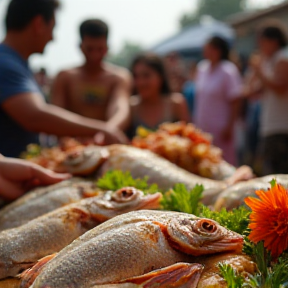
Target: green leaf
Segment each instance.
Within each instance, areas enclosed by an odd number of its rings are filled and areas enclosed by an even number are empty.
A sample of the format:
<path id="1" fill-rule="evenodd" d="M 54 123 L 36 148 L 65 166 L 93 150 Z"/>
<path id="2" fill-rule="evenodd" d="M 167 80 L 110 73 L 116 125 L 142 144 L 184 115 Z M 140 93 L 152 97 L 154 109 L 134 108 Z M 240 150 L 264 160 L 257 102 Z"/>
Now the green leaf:
<path id="1" fill-rule="evenodd" d="M 42 149 L 40 145 L 36 144 L 29 144 L 26 149 L 27 150 L 23 152 L 20 157 L 23 159 L 28 159 L 26 160 L 37 157 L 41 154 Z"/>
<path id="2" fill-rule="evenodd" d="M 236 273 L 232 266 L 230 265 L 220 263 L 219 266 L 220 273 L 221 275 L 225 280 L 228 288 L 241 288 L 245 281 L 243 276 L 239 275 L 236 275 Z"/>
<path id="3" fill-rule="evenodd" d="M 274 263 L 270 260 L 272 259 L 270 253 L 266 250 L 262 241 L 256 244 L 253 243 L 246 239 L 246 245 L 249 249 L 248 256 L 249 254 L 257 265 L 258 269 L 258 273 L 253 276 L 250 275 L 248 283 L 249 283 L 249 287 L 278 288 L 283 287 L 288 287 L 288 254 L 283 253 L 276 263 Z"/>
<path id="4" fill-rule="evenodd" d="M 165 193 L 161 204 L 164 210 L 174 211 L 187 213 L 196 215 L 197 216 L 199 215 L 201 206 L 200 203 L 204 189 L 203 185 L 196 185 L 193 189 L 189 191 L 184 184 L 176 184 L 174 188 L 166 193 Z"/>
<path id="5" fill-rule="evenodd" d="M 268 287 L 274 288 L 283 286 L 281 287 L 288 287 L 288 259 L 283 257 L 279 257 L 278 262 L 274 264 L 273 263 L 270 271 L 269 269 L 269 273 L 267 279 L 267 283 L 265 283 L 267 286 Z"/>
<path id="6" fill-rule="evenodd" d="M 272 179 L 270 182 L 272 188 L 276 186 L 277 184 L 277 183 L 276 179 Z"/>
<path id="7" fill-rule="evenodd" d="M 115 191 L 120 189 L 124 187 L 135 187 L 135 188 L 143 191 L 144 193 L 149 194 L 153 194 L 160 191 L 159 190 L 158 185 L 154 184 L 150 185 L 148 183 L 148 177 L 146 177 L 142 179 L 138 178 L 139 179 L 135 179 L 131 176 L 130 172 L 123 172 L 118 170 L 114 170 L 106 173 L 102 178 L 98 179 L 97 183 L 96 184 L 100 189 L 107 190 Z"/>
<path id="8" fill-rule="evenodd" d="M 209 208 L 203 205 L 202 210 L 199 217 L 203 217 L 208 218 L 214 220 L 220 224 L 228 229 L 243 235 L 248 232 L 249 218 L 251 212 L 248 209 L 243 206 L 240 207 L 231 211 L 227 211 L 224 207 L 220 212 L 210 210 Z"/>

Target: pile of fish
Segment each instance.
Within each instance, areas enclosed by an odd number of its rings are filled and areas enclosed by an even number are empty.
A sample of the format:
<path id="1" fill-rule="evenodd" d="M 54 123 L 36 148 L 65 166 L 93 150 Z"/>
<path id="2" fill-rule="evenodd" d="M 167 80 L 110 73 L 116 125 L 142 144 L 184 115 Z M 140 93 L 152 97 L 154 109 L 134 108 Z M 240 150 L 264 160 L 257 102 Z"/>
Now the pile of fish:
<path id="1" fill-rule="evenodd" d="M 218 266 L 220 262 L 229 263 L 240 273 L 255 273 L 256 266 L 247 256 L 241 255 L 243 240 L 242 236 L 223 228 L 217 222 L 207 219 L 202 219 L 185 213 L 143 210 L 120 215 L 92 229 L 81 236 L 56 254 L 51 253 L 59 251 L 58 240 L 65 242 L 68 236 L 70 227 L 75 231 L 74 225 L 68 224 L 64 232 L 58 231 L 54 238 L 38 237 L 39 245 L 30 234 L 30 243 L 27 235 L 23 242 L 20 237 L 11 240 L 13 247 L 3 248 L 9 244 L 2 242 L 0 246 L 7 255 L 0 255 L 1 263 L 1 278 L 8 276 L 17 276 L 18 272 L 30 266 L 32 268 L 26 271 L 16 278 L 5 279 L 0 282 L 0 287 L 63 288 L 132 287 L 225 287 L 225 281 L 219 275 Z M 1 233 L 3 237 L 16 237 L 25 231 L 29 226 L 25 225 Z M 47 252 L 53 255 L 40 259 L 45 253 L 38 254 L 41 246 L 41 253 L 45 246 Z M 24 242 L 31 247 L 20 246 Z M 19 260 L 25 260 L 20 268 Z M 16 251 L 11 256 L 8 251 Z M 44 220 L 43 216 L 36 219 Z M 36 223 L 34 219 L 29 223 Z M 52 243 L 47 246 L 47 241 Z M 32 262 L 37 263 L 34 267 Z"/>
<path id="2" fill-rule="evenodd" d="M 221 226 L 215 221 L 184 213 L 152 210 L 160 208 L 161 193 L 147 195 L 132 187 L 124 187 L 117 191 L 103 191 L 95 186 L 95 180 L 108 171 L 113 170 L 129 171 L 134 178 L 142 178 L 148 175 L 150 183 L 157 183 L 160 189 L 167 190 L 179 183 L 183 183 L 191 190 L 197 183 L 204 186 L 203 204 L 214 206 L 216 210 L 224 207 L 233 208 L 243 203 L 244 197 L 254 194 L 255 189 L 267 189 L 272 178 L 277 178 L 279 183 L 288 186 L 288 177 L 284 175 L 273 175 L 242 182 L 251 176 L 251 170 L 244 167 L 236 171 L 234 175 L 223 180 L 213 180 L 194 175 L 149 151 L 122 145 L 115 145 L 108 147 L 91 146 L 68 155 L 62 165 L 76 177 L 55 185 L 34 190 L 0 210 L 0 288 L 72 288 L 129 287 L 133 288 L 172 287 L 192 288 L 213 287 L 227 287 L 226 283 L 219 273 L 219 263 L 229 263 L 239 274 L 253 274 L 256 270 L 255 264 L 246 256 L 242 254 L 243 237 Z"/>

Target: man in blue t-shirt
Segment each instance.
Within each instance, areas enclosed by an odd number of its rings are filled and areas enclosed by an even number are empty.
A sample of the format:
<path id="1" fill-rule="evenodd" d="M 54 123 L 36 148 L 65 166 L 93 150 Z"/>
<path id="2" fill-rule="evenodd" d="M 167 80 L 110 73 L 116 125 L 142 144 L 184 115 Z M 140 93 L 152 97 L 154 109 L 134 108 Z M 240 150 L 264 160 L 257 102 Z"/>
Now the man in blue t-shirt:
<path id="1" fill-rule="evenodd" d="M 126 138 L 120 130 L 103 122 L 86 118 L 67 111 L 53 105 L 46 104 L 39 88 L 28 65 L 28 58 L 33 54 L 43 52 L 47 43 L 52 40 L 55 23 L 55 12 L 58 6 L 58 0 L 12 0 L 9 5 L 5 21 L 7 32 L 6 36 L 2 44 L 0 44 L 0 153 L 9 157 L 18 157 L 21 152 L 25 150 L 26 146 L 30 143 L 34 143 L 38 141 L 38 133 L 42 132 L 59 136 L 68 136 L 93 137 L 99 133 L 104 134 L 106 144 L 126 142 Z"/>

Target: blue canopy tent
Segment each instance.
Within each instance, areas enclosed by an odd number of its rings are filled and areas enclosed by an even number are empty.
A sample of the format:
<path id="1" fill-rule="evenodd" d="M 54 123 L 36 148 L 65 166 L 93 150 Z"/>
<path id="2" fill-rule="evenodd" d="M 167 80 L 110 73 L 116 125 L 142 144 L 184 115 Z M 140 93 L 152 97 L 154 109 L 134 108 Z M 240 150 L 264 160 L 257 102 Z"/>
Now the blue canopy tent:
<path id="1" fill-rule="evenodd" d="M 231 45 L 234 39 L 234 33 L 233 29 L 224 23 L 214 20 L 207 23 L 200 24 L 185 28 L 179 33 L 167 39 L 156 45 L 149 50 L 159 55 L 164 56 L 172 52 L 176 52 L 180 54 L 183 58 L 192 58 L 197 59 L 201 58 L 201 52 L 204 45 L 209 38 L 213 36 L 220 36 L 225 38 Z"/>

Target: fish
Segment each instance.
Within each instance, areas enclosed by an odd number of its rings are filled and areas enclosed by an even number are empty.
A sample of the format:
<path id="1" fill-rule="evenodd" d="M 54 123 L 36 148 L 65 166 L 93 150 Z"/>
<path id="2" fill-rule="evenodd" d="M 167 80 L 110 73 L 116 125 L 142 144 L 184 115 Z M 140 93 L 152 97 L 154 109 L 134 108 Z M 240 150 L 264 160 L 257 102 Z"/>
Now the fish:
<path id="1" fill-rule="evenodd" d="M 243 246 L 243 236 L 228 230 L 212 220 L 198 217 L 184 213 L 160 211 L 147 211 L 131 212 L 114 218 L 88 232 L 66 247 L 54 258 L 48 262 L 31 287 L 36 288 L 60 288 L 94 287 L 95 285 L 114 284 L 124 279 L 140 276 L 158 269 L 164 268 L 181 262 L 186 263 L 194 263 L 194 257 L 231 251 L 240 252 Z"/>
<path id="2" fill-rule="evenodd" d="M 151 184 L 156 183 L 160 189 L 166 191 L 174 187 L 178 183 L 183 183 L 189 189 L 193 189 L 198 184 L 203 185 L 205 189 L 203 195 L 202 202 L 207 205 L 213 204 L 220 193 L 229 185 L 224 181 L 212 180 L 192 174 L 150 151 L 124 145 L 112 145 L 105 147 L 91 146 L 87 148 L 90 152 L 84 157 L 82 154 L 85 150 L 73 152 L 73 154 L 67 157 L 63 165 L 68 172 L 76 175 L 83 174 L 82 167 L 83 166 L 99 167 L 95 171 L 95 178 L 100 177 L 110 170 L 114 170 L 129 171 L 134 178 L 142 178 L 148 175 L 148 182 Z M 99 161 L 101 165 L 92 164 L 96 161 Z M 100 151 L 105 150 L 105 153 L 100 153 Z M 98 160 L 94 155 L 98 155 Z M 101 155 L 105 155 L 104 160 Z M 87 155 L 91 155 L 90 159 Z M 77 156 L 80 160 L 77 161 Z"/>
<path id="3" fill-rule="evenodd" d="M 220 275 L 219 266 L 220 263 L 232 266 L 236 273 L 244 276 L 256 274 L 257 266 L 255 262 L 253 262 L 249 256 L 242 254 L 229 254 L 212 255 L 195 258 L 198 263 L 179 263 L 153 271 L 149 273 L 139 276 L 126 279 L 113 284 L 96 285 L 92 288 L 154 288 L 156 285 L 160 288 L 174 287 L 175 288 L 227 288 L 227 284 L 223 277 Z M 52 255 L 40 260 L 31 270 L 29 269 L 23 273 L 17 278 L 13 278 L 0 281 L 0 288 L 28 288 L 31 286 L 38 275 L 38 269 L 43 267 L 55 255 Z"/>
<path id="4" fill-rule="evenodd" d="M 143 192 L 132 187 L 126 187 L 114 192 L 108 192 L 101 196 L 91 197 L 55 210 L 37 218 L 19 227 L 6 230 L 0 233 L 0 280 L 9 277 L 14 277 L 20 272 L 32 266 L 41 258 L 59 251 L 69 244 L 78 237 L 101 223 L 120 214 L 139 209 L 155 209 L 159 208 L 159 204 L 162 194 L 158 193 L 151 195 L 144 195 Z"/>
<path id="5" fill-rule="evenodd" d="M 254 196 L 257 197 L 255 193 L 256 190 L 267 190 L 270 186 L 270 182 L 274 179 L 276 179 L 278 183 L 288 188 L 288 175 L 282 174 L 276 174 L 274 175 L 270 175 L 253 179 L 248 181 L 238 183 L 231 186 L 223 191 L 217 198 L 215 202 L 214 209 L 219 212 L 222 208 L 226 208 L 227 210 L 231 210 L 245 204 L 244 201 L 246 197 Z"/>
<path id="6" fill-rule="evenodd" d="M 188 263 L 178 263 L 162 269 L 159 269 L 143 275 L 123 280 L 118 283 L 105 285 L 97 285 L 92 288 L 114 288 L 147 288 L 156 286 L 160 288 L 174 287 L 175 288 L 196 288 L 202 272 L 205 266 L 195 263 L 192 264 Z M 7 279 L 0 281 L 0 288 L 29 288 L 33 283 L 37 275 L 37 271 L 39 267 L 35 267 L 27 270 L 16 278 Z M 30 278 L 31 272 L 36 274 Z M 47 260 L 43 259 L 39 263 L 42 261 L 47 262 Z M 42 263 L 39 268 L 42 269 Z M 38 264 L 34 265 L 37 266 Z"/>
<path id="7" fill-rule="evenodd" d="M 87 197 L 97 196 L 102 191 L 97 190 L 93 181 L 90 181 L 79 178 L 73 178 L 57 184 L 45 187 L 38 188 L 28 193 L 0 210 L 0 231 L 13 228 L 18 227 L 36 218 L 63 206 L 79 201 Z"/>

